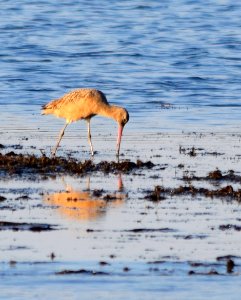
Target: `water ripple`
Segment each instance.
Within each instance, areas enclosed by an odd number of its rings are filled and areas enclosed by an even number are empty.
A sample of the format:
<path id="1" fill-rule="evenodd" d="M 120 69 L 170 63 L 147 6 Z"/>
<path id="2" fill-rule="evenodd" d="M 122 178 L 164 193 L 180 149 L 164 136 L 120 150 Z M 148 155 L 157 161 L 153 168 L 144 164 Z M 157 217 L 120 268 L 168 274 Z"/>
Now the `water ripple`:
<path id="1" fill-rule="evenodd" d="M 57 4 L 54 0 L 24 1 L 5 1 L 1 8 L 0 34 L 1 42 L 0 56 L 1 61 L 0 104 L 15 105 L 19 113 L 25 110 L 25 104 L 32 108 L 34 113 L 39 112 L 39 105 L 59 96 L 71 89 L 85 86 L 98 88 L 104 91 L 110 100 L 127 107 L 134 118 L 148 110 L 150 119 L 154 118 L 160 103 L 169 103 L 175 107 L 190 107 L 197 116 L 192 122 L 196 122 L 195 126 L 209 128 L 211 118 L 220 118 L 218 108 L 223 107 L 228 117 L 231 108 L 240 106 L 240 89 L 241 65 L 240 60 L 241 38 L 240 26 L 241 16 L 241 4 L 227 1 L 210 2 L 183 0 L 162 1 L 152 0 L 147 3 L 139 0 L 102 2 L 83 0 L 79 2 L 71 1 L 63 1 Z M 173 124 L 174 113 L 170 110 L 169 115 L 170 123 L 167 127 L 179 129 L 185 127 L 188 120 L 185 115 Z M 204 109 L 206 118 L 199 123 L 200 108 Z M 232 122 L 237 123 L 241 117 L 241 112 L 237 111 Z M 161 117 L 156 123 L 157 128 L 163 127 Z M 231 124 L 222 124 L 228 130 Z M 217 110 L 214 115 L 210 107 Z"/>

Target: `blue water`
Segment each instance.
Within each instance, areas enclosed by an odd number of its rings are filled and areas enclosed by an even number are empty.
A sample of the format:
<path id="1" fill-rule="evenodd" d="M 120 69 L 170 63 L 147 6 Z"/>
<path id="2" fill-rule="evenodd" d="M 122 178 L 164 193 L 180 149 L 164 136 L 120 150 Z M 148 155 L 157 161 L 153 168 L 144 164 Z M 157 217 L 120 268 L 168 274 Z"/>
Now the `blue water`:
<path id="1" fill-rule="evenodd" d="M 181 300 L 192 298 L 193 299 L 202 300 L 208 298 L 215 300 L 223 299 L 240 300 L 238 285 L 239 287 L 239 276 L 202 276 L 195 276 L 186 275 L 191 267 L 185 264 L 177 264 L 165 263 L 161 271 L 158 267 L 156 271 L 148 271 L 148 264 L 132 264 L 129 272 L 123 272 L 121 265 L 115 265 L 115 268 L 94 266 L 94 269 L 90 269 L 90 261 L 85 269 L 85 265 L 60 263 L 44 263 L 36 264 L 22 263 L 18 264 L 11 268 L 6 264 L 1 264 L 2 269 L 0 275 L 5 279 L 0 281 L 1 293 L 1 299 L 17 300 L 34 299 L 44 299 L 51 300 L 56 298 L 65 300 L 70 299 L 99 299 L 103 300 L 110 299 L 116 299 L 120 300 L 127 299 L 137 300 L 141 299 L 150 300 L 154 299 Z M 78 270 L 82 269 L 93 271 L 106 272 L 107 275 L 76 274 L 66 275 L 55 275 L 55 272 L 66 270 Z M 226 289 L 220 289 L 220 285 L 225 285 Z M 44 283 L 45 289 L 41 288 Z M 175 267 L 175 271 L 171 268 Z M 31 276 L 34 272 L 35 276 Z M 14 288 L 10 287 L 14 284 Z"/>
<path id="2" fill-rule="evenodd" d="M 237 1 L 220 0 L 216 1 L 189 0 L 115 1 L 57 1 L 51 0 L 25 1 L 6 1 L 1 2 L 0 19 L 0 57 L 1 63 L 0 104 L 3 105 L 1 114 L 17 112 L 25 117 L 34 114 L 36 122 L 43 122 L 39 115 L 41 105 L 73 89 L 81 87 L 95 87 L 105 92 L 109 101 L 126 106 L 133 121 L 132 126 L 148 130 L 180 130 L 191 129 L 221 131 L 240 131 L 241 105 L 240 97 L 241 61 L 240 53 L 241 47 L 241 3 Z M 6 122 L 11 125 L 11 118 L 7 115 L 2 115 Z M 172 109 L 163 109 L 163 104 L 170 104 Z"/>

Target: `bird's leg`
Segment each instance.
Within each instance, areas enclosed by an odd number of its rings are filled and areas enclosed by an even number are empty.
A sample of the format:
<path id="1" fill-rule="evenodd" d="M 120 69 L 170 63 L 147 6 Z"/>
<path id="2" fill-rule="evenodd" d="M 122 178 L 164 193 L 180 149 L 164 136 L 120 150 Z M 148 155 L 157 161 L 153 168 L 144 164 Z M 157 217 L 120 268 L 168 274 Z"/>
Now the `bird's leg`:
<path id="1" fill-rule="evenodd" d="M 90 146 L 91 151 L 91 155 L 94 156 L 93 145 L 92 146 L 91 136 L 90 123 L 90 119 L 87 120 L 88 130 L 88 139 Z"/>
<path id="2" fill-rule="evenodd" d="M 59 138 L 57 143 L 53 151 L 52 152 L 52 157 L 55 157 L 56 152 L 62 138 L 64 134 L 64 132 L 66 128 L 69 123 L 67 122 L 63 128 L 60 132 Z"/>

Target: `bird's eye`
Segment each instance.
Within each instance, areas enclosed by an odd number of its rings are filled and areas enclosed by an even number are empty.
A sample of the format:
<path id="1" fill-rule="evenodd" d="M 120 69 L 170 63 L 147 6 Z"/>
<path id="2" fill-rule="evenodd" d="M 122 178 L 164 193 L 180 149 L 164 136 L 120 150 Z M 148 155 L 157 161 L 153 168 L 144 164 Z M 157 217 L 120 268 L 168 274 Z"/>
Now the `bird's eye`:
<path id="1" fill-rule="evenodd" d="M 123 119 L 123 121 L 122 122 L 124 126 L 128 121 L 127 119 Z"/>

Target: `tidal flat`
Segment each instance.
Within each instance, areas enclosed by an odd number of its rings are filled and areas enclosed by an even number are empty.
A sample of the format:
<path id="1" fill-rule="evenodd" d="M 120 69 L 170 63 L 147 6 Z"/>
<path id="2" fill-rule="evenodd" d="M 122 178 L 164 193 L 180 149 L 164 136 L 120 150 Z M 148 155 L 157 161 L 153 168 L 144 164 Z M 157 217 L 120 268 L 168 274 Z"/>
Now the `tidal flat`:
<path id="1" fill-rule="evenodd" d="M 163 133 L 154 135 L 142 134 L 142 145 L 127 135 L 119 162 L 115 160 L 114 153 L 112 158 L 101 141 L 97 142 L 100 151 L 91 159 L 87 149 L 81 153 L 63 146 L 58 157 L 52 158 L 35 147 L 23 145 L 29 141 L 23 140 L 22 146 L 1 143 L 0 219 L 1 259 L 1 296 L 8 299 L 32 299 L 37 295 L 46 299 L 58 296 L 62 299 L 78 299 L 77 294 L 81 293 L 83 299 L 98 297 L 106 300 L 106 293 L 114 289 L 116 299 L 152 299 L 157 295 L 163 295 L 168 299 L 184 299 L 191 293 L 197 299 L 203 299 L 203 295 L 218 299 L 228 297 L 232 289 L 231 299 L 238 299 L 241 264 L 240 248 L 241 214 L 240 136 L 236 134 L 231 135 L 207 133 L 203 134 L 192 133 L 174 134 Z M 60 296 L 59 285 L 66 287 Z"/>

